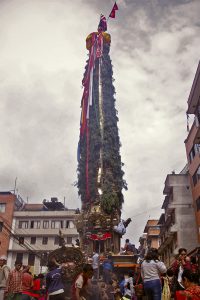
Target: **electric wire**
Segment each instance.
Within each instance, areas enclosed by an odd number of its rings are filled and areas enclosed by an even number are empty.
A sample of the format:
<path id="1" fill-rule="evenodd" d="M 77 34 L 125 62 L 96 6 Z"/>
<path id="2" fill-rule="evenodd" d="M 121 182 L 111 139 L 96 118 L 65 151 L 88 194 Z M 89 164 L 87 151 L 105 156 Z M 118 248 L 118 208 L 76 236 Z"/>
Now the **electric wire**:
<path id="1" fill-rule="evenodd" d="M 13 232 L 13 228 L 8 224 L 6 219 L 5 218 L 1 216 L 1 218 L 4 222 L 4 226 L 3 227 L 7 230 L 7 234 L 5 231 L 2 231 L 2 232 L 6 237 L 14 239 L 13 240 L 13 241 L 17 240 L 18 242 L 20 241 L 20 237 L 16 236 L 16 234 L 17 233 Z M 26 250 L 27 250 L 33 253 L 41 259 L 43 257 L 41 256 L 36 252 L 39 251 L 45 251 L 40 248 L 37 249 L 33 247 L 28 243 L 25 240 L 24 243 L 20 243 L 20 246 Z"/>
<path id="2" fill-rule="evenodd" d="M 152 207 L 145 211 L 139 213 L 132 216 L 129 217 L 131 218 L 135 218 L 139 216 L 147 213 L 152 210 L 156 208 L 160 208 L 160 205 L 159 205 Z M 126 213 L 126 211 L 122 209 L 123 212 Z"/>

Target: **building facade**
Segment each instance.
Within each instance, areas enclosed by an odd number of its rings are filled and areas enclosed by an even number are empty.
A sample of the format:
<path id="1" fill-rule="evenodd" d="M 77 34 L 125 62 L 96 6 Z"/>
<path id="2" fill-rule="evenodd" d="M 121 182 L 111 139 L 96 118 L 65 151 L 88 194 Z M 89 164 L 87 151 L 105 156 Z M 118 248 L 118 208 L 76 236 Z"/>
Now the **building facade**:
<path id="1" fill-rule="evenodd" d="M 176 174 L 174 173 L 167 175 L 166 179 L 163 193 L 165 196 L 162 207 L 163 210 L 164 208 L 164 212 L 161 216 L 158 224 L 161 226 L 160 235 L 161 244 L 159 248 L 159 252 L 161 253 L 162 259 L 168 267 L 171 264 L 175 256 L 178 252 L 179 248 L 183 247 L 190 251 L 196 247 L 197 245 L 196 226 L 194 216 L 194 211 L 190 186 L 189 174 L 186 167 L 183 172 L 184 173 Z"/>
<path id="2" fill-rule="evenodd" d="M 140 236 L 139 241 L 139 245 L 138 250 L 139 256 L 142 260 L 144 258 L 147 251 L 147 241 L 146 243 L 147 239 L 147 234 L 145 233 L 144 232 L 142 236 Z"/>
<path id="3" fill-rule="evenodd" d="M 189 169 L 190 182 L 193 200 L 193 203 L 195 211 L 196 228 L 196 232 L 198 239 L 199 244 L 200 242 L 200 63 L 199 63 L 189 96 L 187 114 L 194 116 L 194 120 L 191 128 L 185 141 L 185 145 Z"/>
<path id="4" fill-rule="evenodd" d="M 7 253 L 11 236 L 11 231 L 13 216 L 14 210 L 19 208 L 23 206 L 23 201 L 20 197 L 9 191 L 4 191 L 6 192 L 1 191 L 3 192 L 0 192 L 0 255 L 7 255 Z"/>
<path id="5" fill-rule="evenodd" d="M 158 249 L 160 245 L 160 225 L 158 224 L 158 220 L 152 219 L 150 220 L 148 220 L 145 227 L 144 232 L 146 235 L 146 241 L 145 241 L 147 249 L 151 248 L 155 248 Z"/>
<path id="6" fill-rule="evenodd" d="M 13 267 L 16 260 L 22 261 L 24 265 L 30 265 L 33 273 L 38 274 L 46 269 L 47 259 L 49 253 L 60 246 L 61 236 L 65 241 L 65 247 L 75 245 L 78 235 L 75 224 L 75 218 L 77 214 L 77 210 L 73 209 L 65 209 L 61 202 L 57 202 L 53 206 L 51 202 L 45 202 L 42 204 L 25 204 L 22 210 L 14 211 L 13 217 L 12 230 L 14 238 L 10 239 L 8 254 L 8 265 Z"/>

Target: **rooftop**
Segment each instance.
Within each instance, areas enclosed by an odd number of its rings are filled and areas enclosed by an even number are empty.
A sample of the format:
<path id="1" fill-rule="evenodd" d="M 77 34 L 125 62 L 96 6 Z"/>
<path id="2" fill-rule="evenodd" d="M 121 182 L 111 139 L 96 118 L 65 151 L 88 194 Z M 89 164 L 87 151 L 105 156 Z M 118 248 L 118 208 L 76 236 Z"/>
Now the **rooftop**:
<path id="1" fill-rule="evenodd" d="M 25 204 L 22 210 L 25 211 L 35 211 L 48 210 L 45 206 L 44 204 Z"/>

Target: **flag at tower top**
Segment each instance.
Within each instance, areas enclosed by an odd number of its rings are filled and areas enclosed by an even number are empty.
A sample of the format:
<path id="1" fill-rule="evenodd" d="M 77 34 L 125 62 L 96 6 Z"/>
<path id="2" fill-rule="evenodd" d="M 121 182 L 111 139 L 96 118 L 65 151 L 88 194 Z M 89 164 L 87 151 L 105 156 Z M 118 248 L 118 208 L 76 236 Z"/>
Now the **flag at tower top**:
<path id="1" fill-rule="evenodd" d="M 115 18 L 115 11 L 118 10 L 118 5 L 117 7 L 116 1 L 109 16 L 111 18 Z"/>

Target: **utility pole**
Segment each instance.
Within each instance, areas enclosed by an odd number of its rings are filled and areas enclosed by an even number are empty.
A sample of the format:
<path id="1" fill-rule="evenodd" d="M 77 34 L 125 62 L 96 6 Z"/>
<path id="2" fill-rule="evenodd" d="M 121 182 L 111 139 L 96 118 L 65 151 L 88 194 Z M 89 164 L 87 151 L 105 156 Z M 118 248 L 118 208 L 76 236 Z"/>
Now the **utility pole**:
<path id="1" fill-rule="evenodd" d="M 14 186 L 14 195 L 16 191 L 17 178 L 16 176 Z"/>

